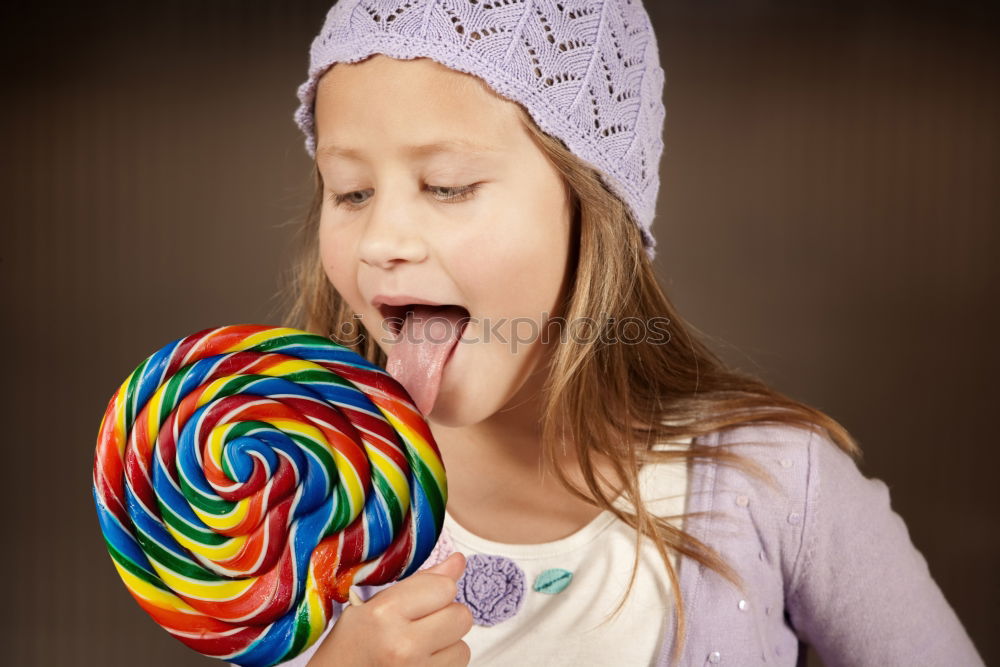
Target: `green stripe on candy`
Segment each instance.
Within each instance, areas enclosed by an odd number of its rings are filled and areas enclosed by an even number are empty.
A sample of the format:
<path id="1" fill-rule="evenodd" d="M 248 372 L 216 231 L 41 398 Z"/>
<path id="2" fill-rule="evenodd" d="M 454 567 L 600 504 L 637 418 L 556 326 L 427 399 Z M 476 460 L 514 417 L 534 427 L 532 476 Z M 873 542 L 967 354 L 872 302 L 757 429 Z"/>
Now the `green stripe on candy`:
<path id="1" fill-rule="evenodd" d="M 305 645 L 311 630 L 308 597 L 306 594 L 302 599 L 298 607 L 294 624 L 293 637 L 288 651 L 284 656 L 297 656 Z"/>
<path id="2" fill-rule="evenodd" d="M 206 496 L 201 493 L 191 486 L 182 470 L 178 467 L 178 480 L 182 493 L 187 501 L 193 506 L 202 511 L 216 516 L 228 514 L 237 506 L 235 502 L 228 501 L 217 496 L 213 497 Z"/>
<path id="3" fill-rule="evenodd" d="M 330 473 L 331 484 L 335 483 L 338 476 L 335 459 L 331 451 L 332 447 L 325 446 L 317 442 L 312 439 L 297 433 L 287 432 L 285 434 L 302 448 L 310 453 L 318 460 L 320 465 Z"/>
<path id="4" fill-rule="evenodd" d="M 293 372 L 280 376 L 287 380 L 295 383 L 308 385 L 313 384 L 333 384 L 350 388 L 354 388 L 354 385 L 327 370 L 313 369 Z"/>
<path id="5" fill-rule="evenodd" d="M 231 538 L 218 534 L 210 530 L 197 528 L 192 526 L 175 513 L 170 506 L 163 502 L 157 497 L 158 505 L 161 511 L 161 517 L 165 523 L 177 532 L 182 534 L 191 539 L 205 545 L 212 546 L 217 546 L 223 544 Z"/>
<path id="6" fill-rule="evenodd" d="M 215 582 L 221 580 L 218 575 L 190 561 L 182 559 L 165 549 L 141 530 L 136 530 L 136 536 L 147 558 L 172 571 L 179 575 L 192 579 L 209 582 Z"/>
<path id="7" fill-rule="evenodd" d="M 164 388 L 162 406 L 160 425 L 161 427 L 163 423 L 175 409 L 177 398 L 177 393 L 187 374 L 182 371 L 170 377 Z M 188 368 L 192 367 L 189 364 Z"/>
<path id="8" fill-rule="evenodd" d="M 407 458 L 411 464 L 411 469 L 426 493 L 427 499 L 434 513 L 436 525 L 440 526 L 443 522 L 445 501 L 438 486 L 437 481 L 430 470 L 422 459 L 412 456 L 407 447 Z"/>
<path id="9" fill-rule="evenodd" d="M 213 397 L 212 401 L 239 393 L 247 386 L 257 381 L 265 379 L 269 379 L 269 376 L 255 375 L 238 375 L 229 377 L 229 379 L 225 382 L 217 393 Z"/>
<path id="10" fill-rule="evenodd" d="M 394 526 L 398 526 L 402 523 L 403 517 L 403 509 L 396 494 L 393 491 L 391 486 L 381 473 L 373 466 L 373 484 L 376 485 L 382 496 L 385 500 L 390 514 L 390 523 Z"/>
<path id="11" fill-rule="evenodd" d="M 130 430 L 134 421 L 135 416 L 133 406 L 139 381 L 149 361 L 148 358 L 141 362 L 129 377 L 128 385 L 125 395 L 125 422 L 126 430 Z"/>
<path id="12" fill-rule="evenodd" d="M 315 334 L 291 334 L 293 335 L 282 336 L 264 341 L 247 349 L 264 352 L 279 352 L 286 347 L 301 346 L 309 346 L 328 347 L 332 346 L 341 347 L 335 344 L 331 340 Z"/>
<path id="13" fill-rule="evenodd" d="M 109 541 L 105 540 L 109 552 L 113 560 L 133 575 L 147 583 L 156 587 L 164 591 L 171 592 L 168 586 L 158 578 L 136 564 L 115 548 Z"/>

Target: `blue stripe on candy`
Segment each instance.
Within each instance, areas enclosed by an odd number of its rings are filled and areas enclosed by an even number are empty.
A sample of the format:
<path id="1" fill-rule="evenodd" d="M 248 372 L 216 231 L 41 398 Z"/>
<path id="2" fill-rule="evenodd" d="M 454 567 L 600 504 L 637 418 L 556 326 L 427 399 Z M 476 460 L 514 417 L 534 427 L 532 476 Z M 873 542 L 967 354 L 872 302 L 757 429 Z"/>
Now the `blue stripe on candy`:
<path id="1" fill-rule="evenodd" d="M 245 667 L 269 667 L 276 664 L 290 648 L 294 634 L 295 609 L 293 609 L 268 626 L 265 632 L 236 657 L 228 658 L 231 663 Z"/>
<path id="2" fill-rule="evenodd" d="M 159 501 L 170 508 L 179 516 L 205 533 L 215 533 L 212 529 L 208 526 L 196 515 L 183 495 L 174 485 L 172 480 L 160 460 L 156 455 L 152 472 L 154 492 Z"/>
<path id="3" fill-rule="evenodd" d="M 221 500 L 210 486 L 198 461 L 198 444 L 195 440 L 194 435 L 205 412 L 212 407 L 212 403 L 207 403 L 196 410 L 188 421 L 183 427 L 177 443 L 176 461 L 179 471 L 191 486 L 213 500 L 217 499 Z"/>
<path id="4" fill-rule="evenodd" d="M 187 550 L 182 547 L 165 528 L 159 518 L 146 511 L 127 483 L 125 488 L 126 502 L 126 508 L 136 530 L 155 542 L 162 548 L 178 558 L 184 560 L 203 572 L 206 577 L 217 578 L 215 574 L 210 572 L 190 558 Z"/>
<path id="5" fill-rule="evenodd" d="M 385 370 L 367 360 L 363 357 L 348 349 L 331 342 L 331 346 L 302 345 L 298 344 L 286 346 L 270 351 L 299 357 L 310 361 L 319 362 L 335 363 L 375 371 L 385 375 Z"/>
<path id="6" fill-rule="evenodd" d="M 359 390 L 353 387 L 347 387 L 342 385 L 325 383 L 302 383 L 308 384 L 322 400 L 332 403 L 349 406 L 357 409 L 371 411 L 381 416 L 377 408 L 368 397 Z"/>
<path id="7" fill-rule="evenodd" d="M 178 389 L 177 396 L 182 397 L 186 396 L 203 383 L 204 379 L 211 373 L 218 362 L 226 357 L 232 355 L 213 355 L 215 356 L 206 357 L 179 370 L 174 376 L 183 374 L 183 379 Z"/>
<path id="8" fill-rule="evenodd" d="M 161 385 L 166 368 L 180 340 L 176 340 L 168 344 L 149 357 L 137 387 L 136 394 L 136 411 L 134 415 L 138 415 L 154 393 Z"/>
<path id="9" fill-rule="evenodd" d="M 389 517 L 388 509 L 377 484 L 372 483 L 372 491 L 366 500 L 363 513 L 368 539 L 361 560 L 368 561 L 380 556 L 389 546 L 394 538 L 393 529 Z"/>
<path id="10" fill-rule="evenodd" d="M 92 491 L 96 506 L 99 520 L 104 537 L 117 551 L 130 560 L 137 566 L 154 577 L 158 578 L 147 558 L 134 536 L 121 525 L 115 516 L 101 501 L 95 487 Z"/>
<path id="11" fill-rule="evenodd" d="M 410 477 L 410 486 L 413 491 L 410 511 L 415 543 L 413 558 L 398 579 L 402 579 L 416 571 L 429 556 L 438 540 L 438 529 L 434 519 L 433 509 L 422 486 L 416 482 L 414 475 L 411 470 Z"/>
<path id="12" fill-rule="evenodd" d="M 265 467 L 266 478 L 271 478 L 279 465 L 279 460 L 272 448 L 261 443 L 261 439 L 251 431 L 226 443 L 223 449 L 223 458 L 234 481 L 241 483 L 248 482 L 256 465 L 262 465 L 261 458 Z M 259 457 L 253 456 L 255 452 Z M 263 437 L 263 432 L 258 436 Z M 262 428 L 266 425 L 262 423 Z"/>

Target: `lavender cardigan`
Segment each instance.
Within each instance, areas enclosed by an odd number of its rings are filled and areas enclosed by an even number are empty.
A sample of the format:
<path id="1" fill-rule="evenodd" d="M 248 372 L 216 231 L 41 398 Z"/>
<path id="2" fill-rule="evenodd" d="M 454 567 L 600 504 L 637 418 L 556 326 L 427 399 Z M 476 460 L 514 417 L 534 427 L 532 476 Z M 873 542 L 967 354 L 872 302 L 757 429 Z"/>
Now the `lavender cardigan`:
<path id="1" fill-rule="evenodd" d="M 688 635 L 682 665 L 795 665 L 804 658 L 804 644 L 812 645 L 826 666 L 867 665 L 975 666 L 984 664 L 965 630 L 931 576 L 926 561 L 912 543 L 903 519 L 891 509 L 888 487 L 881 480 L 865 478 L 849 455 L 820 433 L 786 426 L 749 425 L 701 438 L 698 442 L 714 446 L 757 440 L 761 445 L 740 445 L 733 450 L 750 456 L 771 472 L 780 486 L 778 492 L 729 466 L 696 464 L 692 472 L 688 511 L 720 510 L 726 516 L 694 521 L 686 528 L 718 551 L 746 582 L 743 594 L 715 573 L 683 558 L 679 568 L 680 584 L 687 611 Z M 668 635 L 656 665 L 666 665 L 671 647 Z"/>
<path id="2" fill-rule="evenodd" d="M 690 520 L 684 528 L 717 550 L 746 583 L 744 592 L 688 558 L 680 558 L 679 576 L 687 617 L 687 637 L 681 665 L 765 665 L 794 666 L 805 662 L 805 643 L 813 646 L 826 667 L 845 665 L 906 665 L 964 667 L 984 664 L 963 626 L 929 573 L 928 564 L 912 543 L 903 519 L 891 509 L 888 487 L 882 481 L 865 477 L 851 458 L 820 433 L 788 426 L 748 425 L 698 438 L 701 445 L 724 446 L 747 442 L 731 449 L 760 463 L 779 485 L 774 489 L 732 467 L 699 462 L 691 470 L 687 511 L 717 514 Z M 667 666 L 676 618 L 671 617 L 655 666 Z M 357 590 L 364 600 L 386 586 L 360 586 Z"/>

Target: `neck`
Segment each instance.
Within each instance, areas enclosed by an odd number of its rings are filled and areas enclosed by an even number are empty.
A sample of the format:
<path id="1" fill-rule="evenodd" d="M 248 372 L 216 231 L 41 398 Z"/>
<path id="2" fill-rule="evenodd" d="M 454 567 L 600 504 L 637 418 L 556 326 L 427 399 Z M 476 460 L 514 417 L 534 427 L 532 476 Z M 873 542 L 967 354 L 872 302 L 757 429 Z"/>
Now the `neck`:
<path id="1" fill-rule="evenodd" d="M 540 380 L 533 376 L 503 408 L 481 422 L 461 427 L 449 427 L 429 421 L 430 428 L 441 451 L 448 475 L 450 508 L 509 503 L 512 497 L 543 499 L 560 498 L 559 503 L 581 503 L 562 487 L 554 473 L 545 473 L 543 465 L 541 411 L 543 403 Z M 556 463 L 574 484 L 581 488 L 585 486 L 573 443 L 555 444 Z M 600 468 L 605 479 L 617 479 L 610 464 L 596 456 L 592 461 Z"/>
<path id="2" fill-rule="evenodd" d="M 537 481 L 542 459 L 541 406 L 541 391 L 528 386 L 534 384 L 529 380 L 503 408 L 481 422 L 459 427 L 449 427 L 429 421 L 430 428 L 441 450 L 446 466 L 454 464 L 456 471 L 476 475 L 489 470 L 493 476 L 503 473 L 517 473 L 519 479 Z"/>

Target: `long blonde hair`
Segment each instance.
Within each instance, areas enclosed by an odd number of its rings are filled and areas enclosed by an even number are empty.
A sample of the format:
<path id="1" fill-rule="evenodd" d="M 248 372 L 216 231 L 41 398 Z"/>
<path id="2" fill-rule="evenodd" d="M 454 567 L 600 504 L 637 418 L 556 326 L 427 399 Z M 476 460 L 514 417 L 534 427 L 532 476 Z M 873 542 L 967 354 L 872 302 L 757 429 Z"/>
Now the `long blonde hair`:
<path id="1" fill-rule="evenodd" d="M 629 210 L 603 183 L 598 172 L 571 153 L 560 140 L 543 132 L 519 104 L 518 113 L 535 142 L 561 174 L 571 191 L 574 228 L 570 288 L 561 313 L 566 322 L 638 319 L 667 318 L 671 331 L 668 345 L 644 339 L 634 344 L 611 344 L 597 336 L 585 341 L 570 336 L 550 354 L 543 394 L 543 461 L 569 492 L 593 506 L 609 511 L 636 530 L 636 547 L 630 584 L 613 614 L 618 614 L 635 581 L 642 537 L 651 539 L 666 566 L 677 614 L 671 659 L 674 663 L 682 653 L 685 634 L 685 614 L 678 576 L 668 555 L 671 550 L 707 566 L 741 588 L 742 580 L 714 549 L 668 522 L 705 513 L 664 517 L 652 515 L 639 499 L 638 472 L 645 463 L 687 464 L 697 461 L 736 466 L 770 483 L 767 473 L 752 461 L 722 447 L 696 444 L 674 449 L 652 449 L 652 444 L 689 439 L 752 422 L 786 424 L 822 429 L 834 443 L 856 458 L 861 448 L 841 424 L 819 410 L 784 395 L 754 377 L 727 367 L 700 339 L 701 334 L 679 315 L 658 283 Z M 301 254 L 289 285 L 292 301 L 285 324 L 333 338 L 384 368 L 386 357 L 327 279 L 320 261 L 317 238 L 324 184 L 314 166 L 315 193 L 300 229 Z M 636 512 L 622 510 L 602 491 L 592 460 L 595 454 L 611 462 L 624 485 L 621 496 Z M 576 488 L 557 463 L 556 451 L 564 442 L 574 445 L 587 488 Z"/>

